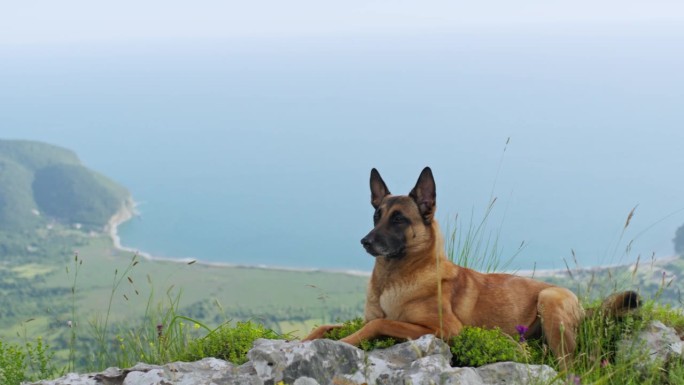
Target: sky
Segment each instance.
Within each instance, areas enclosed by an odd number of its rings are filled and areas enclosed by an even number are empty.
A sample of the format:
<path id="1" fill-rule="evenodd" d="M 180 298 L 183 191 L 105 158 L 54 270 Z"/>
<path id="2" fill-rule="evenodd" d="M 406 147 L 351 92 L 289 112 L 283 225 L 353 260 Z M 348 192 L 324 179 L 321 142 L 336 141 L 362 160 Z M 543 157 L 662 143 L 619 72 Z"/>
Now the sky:
<path id="1" fill-rule="evenodd" d="M 330 1 L 322 0 L 180 1 L 0 0 L 0 128 L 2 136 L 40 139 L 76 150 L 87 164 L 125 184 L 140 201 L 161 199 L 159 222 L 169 222 L 167 214 L 189 198 L 173 188 L 153 190 L 147 180 L 161 169 L 176 172 L 168 163 L 191 131 L 195 140 L 193 159 L 208 162 L 225 153 L 275 152 L 275 156 L 249 158 L 272 178 L 284 177 L 268 162 L 295 154 L 296 174 L 314 172 L 336 188 L 346 178 L 352 198 L 345 224 L 331 227 L 349 229 L 339 255 L 366 257 L 358 245 L 359 228 L 366 230 L 367 191 L 357 187 L 372 165 L 409 184 L 414 179 L 408 171 L 430 164 L 441 175 L 439 185 L 453 206 L 441 205 L 443 215 L 465 214 L 492 192 L 491 181 L 503 139 L 513 136 L 499 184 L 506 216 L 514 223 L 507 245 L 517 246 L 523 240 L 563 249 L 547 253 L 530 249 L 530 255 L 561 255 L 572 247 L 610 244 L 602 229 L 620 221 L 637 202 L 641 229 L 681 208 L 681 183 L 673 184 L 671 176 L 683 168 L 681 158 L 672 157 L 681 146 L 684 0 L 515 0 Z M 415 127 L 440 139 L 437 151 L 426 151 L 409 168 L 400 153 L 376 156 L 376 141 L 393 129 L 396 142 L 412 147 Z M 682 222 L 681 215 L 658 229 L 663 250 L 670 250 L 672 233 Z M 161 155 L 140 162 L 136 157 L 121 159 L 119 149 L 142 154 L 153 141 Z M 120 135 L 120 128 L 144 131 L 147 141 Z M 156 238 L 162 246 L 180 232 L 172 228 Z M 322 163 L 309 160 L 324 158 L 341 165 L 334 174 Z M 234 134 L 229 142 L 214 143 L 214 132 Z M 225 192 L 252 199 L 252 191 L 226 188 Z M 243 226 L 241 221 L 215 224 L 217 230 Z M 200 242 L 222 245 L 219 241 L 185 241 L 193 253 Z M 291 136 L 297 140 L 296 152 L 281 144 Z M 347 153 L 367 151 L 353 163 L 346 161 Z M 222 189 L 212 186 L 208 191 L 223 203 Z M 225 157 L 223 174 L 232 170 L 233 158 Z M 196 164 L 179 160 L 180 166 L 193 167 L 186 175 L 195 175 Z M 153 191 L 176 192 L 176 201 Z M 147 208 L 145 224 L 151 222 L 152 202 Z M 195 137 L 198 123 L 207 142 Z M 153 238 L 138 229 L 140 240 Z M 461 180 L 475 187 L 465 192 Z M 288 196 L 299 198 L 296 185 Z M 338 153 L 325 151 L 334 142 Z M 281 223 L 272 221 L 274 235 Z M 148 243 L 131 245 L 147 250 Z M 209 217 L 217 206 L 209 203 Z M 266 140 L 260 133 L 274 131 Z M 156 134 L 168 141 L 161 145 Z"/>
<path id="2" fill-rule="evenodd" d="M 124 0 L 105 2 L 86 0 L 28 0 L 24 1 L 4 1 L 0 6 L 0 44 L 60 44 L 140 40 L 302 36 L 321 35 L 404 33 L 474 27 L 493 28 L 524 24 L 609 24 L 652 23 L 673 24 L 684 22 L 684 2 L 680 0 L 585 0 L 565 1 L 543 0 L 491 0 L 469 1 L 439 0 L 408 1 L 404 0 L 350 0 L 342 1 L 300 0 L 257 0 L 243 1 L 200 0 L 191 2 L 175 0 Z"/>

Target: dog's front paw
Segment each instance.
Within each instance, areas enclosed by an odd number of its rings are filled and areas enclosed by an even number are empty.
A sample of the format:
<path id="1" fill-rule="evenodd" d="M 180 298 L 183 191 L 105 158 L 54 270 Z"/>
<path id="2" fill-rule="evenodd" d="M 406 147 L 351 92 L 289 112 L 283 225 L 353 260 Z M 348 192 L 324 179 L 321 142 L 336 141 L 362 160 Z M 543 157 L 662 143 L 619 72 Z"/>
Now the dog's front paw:
<path id="1" fill-rule="evenodd" d="M 322 338 L 326 335 L 325 334 L 334 329 L 341 327 L 343 325 L 337 324 L 335 325 L 324 325 L 320 326 L 315 329 L 307 336 L 303 339 L 301 340 L 302 342 L 309 341 Z"/>

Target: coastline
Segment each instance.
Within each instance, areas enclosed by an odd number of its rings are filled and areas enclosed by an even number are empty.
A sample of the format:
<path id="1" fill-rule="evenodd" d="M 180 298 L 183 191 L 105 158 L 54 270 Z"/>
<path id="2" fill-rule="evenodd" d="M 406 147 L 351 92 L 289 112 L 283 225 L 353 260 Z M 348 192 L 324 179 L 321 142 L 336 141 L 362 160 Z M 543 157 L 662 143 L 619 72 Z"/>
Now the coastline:
<path id="1" fill-rule="evenodd" d="M 153 260 L 154 258 L 150 254 L 128 247 L 123 246 L 118 232 L 118 227 L 124 223 L 139 215 L 139 213 L 136 208 L 137 204 L 130 195 L 122 204 L 120 208 L 109 220 L 105 230 L 112 241 L 115 249 L 121 251 L 134 253 L 146 259 Z"/>
<path id="2" fill-rule="evenodd" d="M 188 264 L 195 263 L 206 266 L 215 267 L 254 269 L 312 273 L 316 272 L 342 274 L 355 276 L 370 277 L 372 271 L 354 270 L 339 270 L 312 268 L 297 268 L 261 265 L 248 265 L 219 262 L 210 262 L 187 258 L 157 257 L 138 249 L 122 245 L 117 227 L 141 214 L 136 210 L 137 204 L 130 195 L 122 204 L 120 209 L 109 220 L 105 230 L 111 239 L 116 250 L 129 253 L 133 253 L 147 260 L 152 261 Z M 563 277 L 569 275 L 568 269 L 538 269 L 534 270 L 526 270 L 506 271 L 505 273 L 534 278 Z M 586 272 L 598 271 L 610 268 L 626 267 L 632 270 L 636 267 L 636 263 L 631 263 L 570 269 L 571 274 Z M 655 259 L 654 264 L 666 263 L 679 257 L 674 256 Z"/>
<path id="3" fill-rule="evenodd" d="M 124 223 L 140 215 L 137 209 L 137 204 L 130 195 L 122 204 L 119 210 L 110 219 L 105 229 L 111 240 L 115 249 L 122 252 L 131 253 L 135 254 L 147 260 L 152 261 L 166 262 L 188 264 L 193 263 L 213 267 L 256 269 L 312 273 L 316 272 L 342 274 L 355 276 L 370 277 L 371 271 L 353 270 L 333 270 L 314 268 L 297 268 L 273 266 L 261 265 L 247 265 L 218 262 L 211 262 L 203 261 L 192 258 L 183 258 L 157 257 L 145 252 L 132 247 L 124 246 L 118 233 L 118 227 Z"/>

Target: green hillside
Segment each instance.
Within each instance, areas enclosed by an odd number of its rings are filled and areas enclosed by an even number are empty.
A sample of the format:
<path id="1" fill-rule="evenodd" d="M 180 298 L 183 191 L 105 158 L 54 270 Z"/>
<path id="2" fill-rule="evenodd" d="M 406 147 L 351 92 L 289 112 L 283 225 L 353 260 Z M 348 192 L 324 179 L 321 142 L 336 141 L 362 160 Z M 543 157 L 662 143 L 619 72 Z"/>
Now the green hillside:
<path id="1" fill-rule="evenodd" d="M 83 166 L 77 156 L 72 151 L 40 142 L 16 140 L 0 140 L 0 258 L 5 261 L 36 254 L 37 249 L 51 243 L 45 241 L 51 238 L 63 238 L 61 234 L 54 234 L 63 228 L 76 226 L 87 231 L 101 231 L 110 219 L 120 208 L 129 195 L 126 189 L 103 176 Z"/>
<path id="2" fill-rule="evenodd" d="M 10 231 L 17 232 L 34 228 L 41 223 L 40 218 L 36 214 L 38 207 L 32 196 L 32 191 L 33 173 L 25 167 L 18 163 L 3 156 L 0 151 L 0 231 Z"/>
<path id="3" fill-rule="evenodd" d="M 118 211 L 129 196 L 126 189 L 105 177 L 83 166 L 74 152 L 45 143 L 21 140 L 0 140 L 0 262 L 39 262 L 58 259 L 63 260 L 79 243 L 80 236 L 91 231 L 102 232 L 111 217 Z"/>
<path id="4" fill-rule="evenodd" d="M 79 165 L 57 164 L 36 170 L 32 186 L 33 190 L 33 197 L 42 212 L 51 217 L 67 223 L 78 223 L 93 228 L 102 227 L 120 207 L 125 192 L 102 182 L 93 172 Z"/>
<path id="5" fill-rule="evenodd" d="M 21 165 L 30 171 L 35 171 L 45 167 L 57 164 L 64 164 L 81 165 L 80 161 L 74 152 L 60 147 L 40 142 L 20 140 L 0 140 L 0 158 L 5 158 L 13 161 Z"/>

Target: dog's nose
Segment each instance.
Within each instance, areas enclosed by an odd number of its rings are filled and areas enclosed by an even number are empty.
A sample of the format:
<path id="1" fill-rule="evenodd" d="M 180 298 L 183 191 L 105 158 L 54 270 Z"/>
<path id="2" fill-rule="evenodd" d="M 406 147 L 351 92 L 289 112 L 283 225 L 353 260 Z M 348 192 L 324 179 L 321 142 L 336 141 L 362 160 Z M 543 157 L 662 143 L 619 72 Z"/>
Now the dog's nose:
<path id="1" fill-rule="evenodd" d="M 368 236 L 365 237 L 361 239 L 361 244 L 365 247 L 363 248 L 368 248 L 370 247 L 372 243 L 372 239 Z"/>

